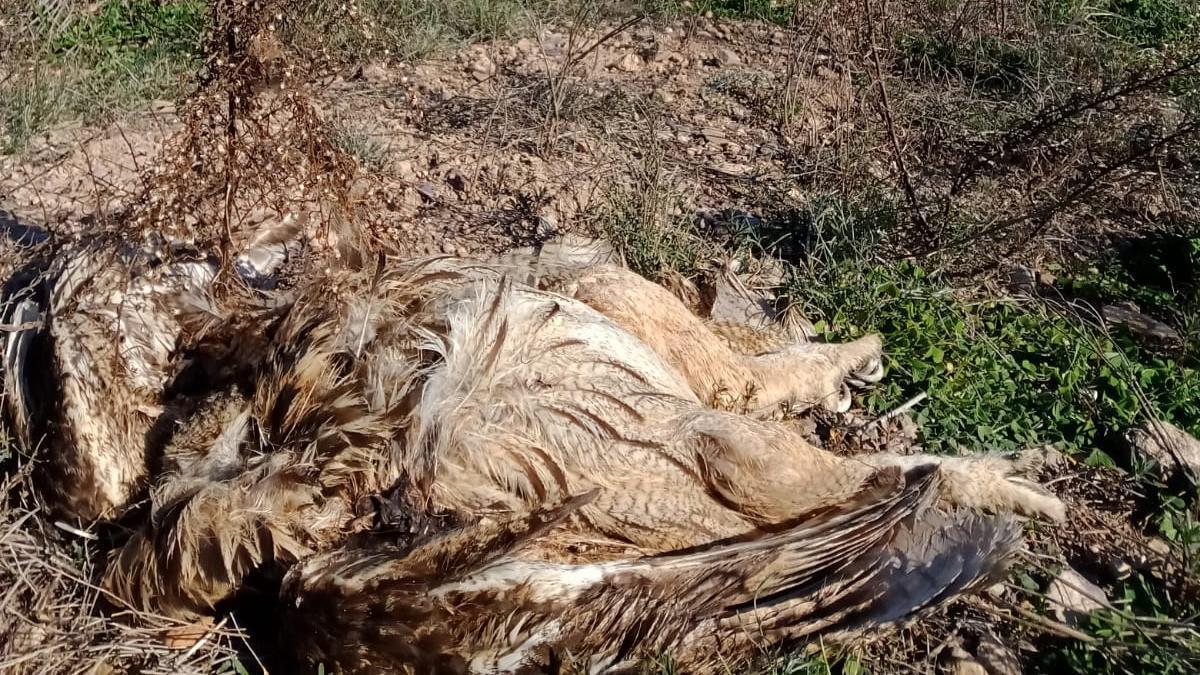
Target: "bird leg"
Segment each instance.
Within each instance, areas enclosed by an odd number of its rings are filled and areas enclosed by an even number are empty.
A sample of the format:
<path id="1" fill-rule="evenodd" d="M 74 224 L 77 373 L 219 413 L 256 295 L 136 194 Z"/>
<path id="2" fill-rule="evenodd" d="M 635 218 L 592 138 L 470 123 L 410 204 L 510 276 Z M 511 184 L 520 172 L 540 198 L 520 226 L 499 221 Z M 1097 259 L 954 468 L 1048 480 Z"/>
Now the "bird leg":
<path id="1" fill-rule="evenodd" d="M 689 445 L 694 449 L 701 472 L 711 491 L 723 502 L 759 523 L 778 522 L 851 496 L 874 472 L 896 466 L 905 472 L 921 466 L 937 465 L 942 475 L 940 500 L 950 505 L 989 511 L 1009 511 L 1061 521 L 1065 518 L 1065 506 L 1057 497 L 1035 482 L 1019 475 L 1017 463 L 999 456 L 953 457 L 930 455 L 903 456 L 885 453 L 852 457 L 840 457 L 812 445 L 784 425 L 716 411 L 706 411 L 688 424 Z"/>
<path id="2" fill-rule="evenodd" d="M 587 271 L 565 286 L 566 291 L 639 338 L 684 376 L 697 398 L 724 409 L 741 399 L 744 410 L 767 414 L 783 403 L 800 406 L 822 405 L 839 412 L 848 409 L 850 394 L 844 383 L 876 381 L 882 376 L 881 356 L 882 344 L 878 336 L 867 336 L 846 344 L 798 343 L 759 355 L 739 353 L 664 288 L 630 271 L 616 266 L 604 266 Z"/>
<path id="3" fill-rule="evenodd" d="M 1058 523 L 1066 519 L 1066 508 L 1063 502 L 1036 482 L 1020 475 L 1021 460 L 1012 460 L 998 456 L 953 457 L 936 455 L 897 455 L 889 453 L 879 453 L 855 458 L 875 468 L 898 467 L 905 470 L 922 465 L 937 464 L 943 475 L 942 496 L 944 501 L 958 506 L 989 511 L 1012 511 L 1023 515 L 1044 517 Z"/>
<path id="4" fill-rule="evenodd" d="M 695 453 L 700 472 L 709 488 L 719 500 L 760 524 L 780 522 L 832 503 L 838 503 L 856 493 L 875 471 L 873 467 L 837 456 L 810 444 L 794 431 L 783 424 L 707 409 L 687 424 L 687 432 L 690 436 L 686 442 Z"/>

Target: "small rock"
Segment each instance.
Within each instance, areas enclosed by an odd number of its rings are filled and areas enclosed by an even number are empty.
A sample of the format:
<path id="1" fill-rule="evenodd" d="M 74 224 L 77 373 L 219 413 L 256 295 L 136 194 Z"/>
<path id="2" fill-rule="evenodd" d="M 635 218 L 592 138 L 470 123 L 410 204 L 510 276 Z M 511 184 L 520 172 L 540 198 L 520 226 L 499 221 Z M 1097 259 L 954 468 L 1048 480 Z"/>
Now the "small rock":
<path id="1" fill-rule="evenodd" d="M 416 172 L 415 167 L 411 159 L 403 159 L 395 162 L 392 166 L 392 168 L 398 178 L 409 180 L 415 176 Z"/>
<path id="2" fill-rule="evenodd" d="M 421 197 L 424 200 L 428 202 L 437 202 L 439 198 L 437 187 L 431 183 L 424 181 L 415 184 L 414 188 Z"/>
<path id="3" fill-rule="evenodd" d="M 1059 620 L 1072 626 L 1079 625 L 1084 617 L 1093 612 L 1110 606 L 1106 593 L 1071 567 L 1065 567 L 1050 584 L 1045 593 L 1048 602 L 1054 614 Z"/>
<path id="4" fill-rule="evenodd" d="M 491 59 L 486 56 L 481 56 L 472 63 L 469 70 L 473 78 L 478 81 L 483 81 L 493 76 L 496 72 L 496 65 Z"/>
<path id="5" fill-rule="evenodd" d="M 1023 265 L 1015 265 L 1008 270 L 1007 288 L 1014 293 L 1026 295 L 1034 295 L 1036 288 L 1036 273 L 1030 268 Z"/>
<path id="6" fill-rule="evenodd" d="M 1150 539 L 1147 544 L 1148 548 L 1157 555 L 1165 557 L 1171 555 L 1171 548 L 1169 543 L 1163 539 L 1155 537 Z"/>
<path id="7" fill-rule="evenodd" d="M 1200 441 L 1185 431 L 1168 422 L 1162 421 L 1151 421 L 1129 433 L 1129 442 L 1133 449 L 1156 461 L 1161 468 L 1164 475 L 1173 475 L 1181 465 L 1195 483 L 1200 474 Z"/>
<path id="8" fill-rule="evenodd" d="M 622 58 L 610 65 L 610 67 L 615 68 L 619 71 L 632 73 L 641 70 L 643 63 L 642 59 L 635 53 L 627 53 Z"/>
<path id="9" fill-rule="evenodd" d="M 706 298 L 701 304 L 707 308 L 706 314 L 713 320 L 729 321 L 751 326 L 766 326 L 774 322 L 775 314 L 775 300 L 773 296 L 759 289 L 747 287 L 743 280 L 729 270 L 725 270 L 719 274 L 705 294 Z"/>
<path id="10" fill-rule="evenodd" d="M 721 48 L 713 55 L 713 59 L 721 66 L 733 66 L 740 65 L 742 62 L 741 58 L 732 50 L 728 48 Z"/>
<path id="11" fill-rule="evenodd" d="M 379 62 L 372 62 L 363 66 L 361 74 L 364 81 L 374 83 L 386 81 L 388 72 L 386 65 Z"/>

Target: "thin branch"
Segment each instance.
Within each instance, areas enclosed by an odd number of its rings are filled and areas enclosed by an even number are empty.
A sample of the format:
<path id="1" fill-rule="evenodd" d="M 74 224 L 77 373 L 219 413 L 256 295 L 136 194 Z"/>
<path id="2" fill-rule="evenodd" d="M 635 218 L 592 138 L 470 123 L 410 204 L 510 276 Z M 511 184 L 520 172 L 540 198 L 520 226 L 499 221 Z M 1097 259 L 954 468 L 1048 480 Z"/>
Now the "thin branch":
<path id="1" fill-rule="evenodd" d="M 874 30 L 874 18 L 871 13 L 870 0 L 863 0 L 863 7 L 866 18 L 866 25 L 868 46 L 874 71 L 874 78 L 879 98 L 876 106 L 886 129 L 899 181 L 909 206 L 910 217 L 919 230 L 922 237 L 928 240 L 934 238 L 928 222 L 921 209 L 918 197 L 914 189 L 901 144 L 898 136 L 885 81 L 885 77 Z"/>

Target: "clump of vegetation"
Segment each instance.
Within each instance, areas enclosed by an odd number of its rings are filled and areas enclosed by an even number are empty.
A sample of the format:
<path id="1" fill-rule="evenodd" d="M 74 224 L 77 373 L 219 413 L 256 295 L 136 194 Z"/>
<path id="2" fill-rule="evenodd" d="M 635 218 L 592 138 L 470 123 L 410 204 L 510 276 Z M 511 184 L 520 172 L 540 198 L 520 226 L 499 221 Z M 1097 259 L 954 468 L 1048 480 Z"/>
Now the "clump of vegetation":
<path id="1" fill-rule="evenodd" d="M 607 210 L 599 220 L 603 236 L 614 243 L 631 269 L 650 279 L 659 279 L 663 270 L 674 270 L 686 276 L 692 276 L 700 270 L 706 252 L 711 252 L 715 247 L 701 238 L 691 225 L 690 218 L 682 215 L 671 215 L 646 202 L 644 195 L 631 191 L 613 194 L 610 198 Z"/>
<path id="2" fill-rule="evenodd" d="M 1097 2 L 1089 0 L 1056 0 L 1051 6 L 1053 16 L 1062 22 L 1083 22 L 1095 20 L 1112 34 L 1141 48 L 1161 48 L 1174 45 L 1190 37 L 1190 33 L 1199 25 L 1200 11 L 1194 4 L 1185 0 L 1101 0 Z"/>
<path id="3" fill-rule="evenodd" d="M 685 10 L 703 15 L 710 15 L 715 17 L 756 20 L 779 24 L 787 24 L 794 14 L 794 3 L 780 2 L 773 0 L 695 0 L 690 2 L 663 3 L 663 6 L 677 11 Z"/>
<path id="4" fill-rule="evenodd" d="M 1141 575 L 1135 575 L 1121 590 L 1121 594 L 1112 600 L 1115 608 L 1099 610 L 1087 618 L 1083 627 L 1087 633 L 1100 641 L 1097 645 L 1075 641 L 1063 641 L 1035 657 L 1035 672 L 1056 673 L 1086 673 L 1090 675 L 1115 675 L 1129 673 L 1153 673 L 1157 675 L 1191 675 L 1200 663 L 1200 639 L 1188 622 L 1176 619 L 1187 611 L 1178 605 L 1178 600 L 1165 597 Z"/>
<path id="5" fill-rule="evenodd" d="M 16 45 L 10 57 L 16 70 L 0 87 L 4 126 L 0 152 L 7 154 L 20 151 L 33 136 L 59 121 L 78 118 L 88 122 L 101 121 L 152 98 L 169 98 L 179 94 L 200 62 L 199 50 L 206 26 L 206 3 L 202 0 L 176 0 L 172 2 L 154 2 L 150 0 L 107 0 L 93 13 L 76 13 L 57 18 L 39 5 L 17 3 L 3 12 L 10 21 L 26 23 L 30 28 L 23 44 Z"/>
<path id="6" fill-rule="evenodd" d="M 49 48 L 57 55 L 83 54 L 98 68 L 109 69 L 134 63 L 161 54 L 184 56 L 195 56 L 203 35 L 206 7 L 204 0 L 178 0 L 174 2 L 155 2 L 151 0 L 109 0 L 94 15 L 82 17 L 69 24 L 65 30 L 51 39 Z"/>
<path id="7" fill-rule="evenodd" d="M 650 279 L 659 279 L 666 269 L 688 276 L 696 275 L 706 257 L 718 249 L 718 244 L 701 236 L 680 195 L 670 189 L 671 182 L 664 165 L 664 149 L 649 139 L 641 162 L 629 167 L 630 183 L 618 186 L 609 191 L 608 203 L 597 219 L 598 229 L 605 238 L 613 243 L 631 269 Z"/>
<path id="8" fill-rule="evenodd" d="M 303 48 L 316 50 L 335 62 L 359 63 L 373 59 L 403 61 L 421 58 L 469 42 L 507 37 L 565 11 L 570 0 L 360 0 L 349 4 L 332 0 L 306 0 L 307 9 L 287 19 L 287 41 Z"/>
<path id="9" fill-rule="evenodd" d="M 1193 364 L 1200 360 L 1200 224 L 1189 223 L 1173 231 L 1151 234 L 1127 241 L 1107 249 L 1083 269 L 1067 270 L 1062 284 L 1066 292 L 1094 303 L 1132 302 L 1144 312 L 1175 327 L 1181 333 L 1184 360 Z"/>
<path id="10" fill-rule="evenodd" d="M 1028 75 L 1043 66 L 1044 55 L 1026 45 L 1002 40 L 992 36 L 978 36 L 960 43 L 947 39 L 945 35 L 916 32 L 899 35 L 898 42 L 900 72 L 926 78 L 952 78 L 965 80 L 989 93 L 1012 95 L 1032 85 Z"/>
<path id="11" fill-rule="evenodd" d="M 1133 428 L 1148 415 L 1158 416 L 1200 433 L 1200 370 L 1140 349 L 1131 339 L 1103 334 L 1076 317 L 1027 301 L 951 289 L 919 265 L 904 261 L 880 265 L 877 230 L 859 208 L 836 201 L 817 204 L 811 218 L 813 247 L 788 284 L 788 294 L 818 319 L 817 329 L 847 335 L 878 331 L 885 339 L 892 371 L 884 384 L 868 394 L 866 403 L 881 413 L 924 391 L 930 400 L 915 413 L 929 448 L 937 452 L 954 452 L 959 445 L 980 449 L 1014 450 L 1048 442 L 1085 455 L 1095 452 L 1104 434 Z"/>

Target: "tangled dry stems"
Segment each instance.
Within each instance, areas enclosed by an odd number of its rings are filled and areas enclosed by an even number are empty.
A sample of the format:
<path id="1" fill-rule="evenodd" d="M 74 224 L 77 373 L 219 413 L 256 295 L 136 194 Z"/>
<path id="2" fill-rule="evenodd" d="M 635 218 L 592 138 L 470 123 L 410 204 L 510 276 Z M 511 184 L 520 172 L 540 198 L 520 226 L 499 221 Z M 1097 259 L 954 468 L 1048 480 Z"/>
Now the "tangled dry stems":
<path id="1" fill-rule="evenodd" d="M 133 611 L 102 612 L 100 592 L 94 581 L 94 547 L 88 537 L 58 528 L 41 514 L 32 495 L 27 465 L 6 481 L 2 489 L 12 502 L 0 514 L 0 626 L 0 672 L 22 675 L 26 673 L 99 674 L 131 669 L 148 674 L 200 674 L 216 672 L 236 657 L 235 645 L 243 640 L 239 632 L 220 625 L 205 632 L 198 642 L 183 648 L 172 648 L 172 636 L 187 628 L 176 621 Z"/>

